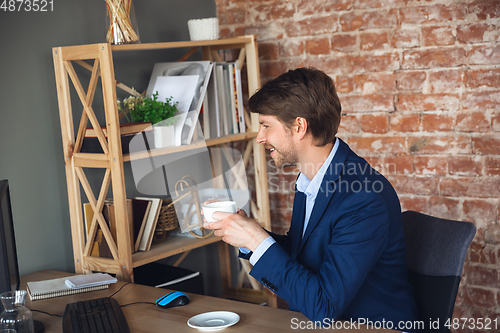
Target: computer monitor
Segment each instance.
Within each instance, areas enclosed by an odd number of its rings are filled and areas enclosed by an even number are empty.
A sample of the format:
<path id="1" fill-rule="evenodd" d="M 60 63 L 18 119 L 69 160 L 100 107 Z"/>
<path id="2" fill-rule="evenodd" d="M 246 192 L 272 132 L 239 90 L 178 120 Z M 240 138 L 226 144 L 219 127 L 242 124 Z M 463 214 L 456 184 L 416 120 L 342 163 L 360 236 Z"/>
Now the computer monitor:
<path id="1" fill-rule="evenodd" d="M 0 293 L 11 291 L 18 290 L 20 286 L 20 282 L 16 248 L 12 212 L 10 200 L 9 185 L 7 180 L 0 180 Z M 0 303 L 0 310 L 3 311 L 3 307 Z"/>

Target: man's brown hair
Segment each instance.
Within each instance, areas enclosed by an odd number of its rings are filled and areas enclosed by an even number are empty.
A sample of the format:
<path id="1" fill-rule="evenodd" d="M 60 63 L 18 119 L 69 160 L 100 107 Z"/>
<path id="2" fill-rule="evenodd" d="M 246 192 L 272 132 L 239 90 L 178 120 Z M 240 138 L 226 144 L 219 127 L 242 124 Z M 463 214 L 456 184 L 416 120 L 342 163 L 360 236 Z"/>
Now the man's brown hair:
<path id="1" fill-rule="evenodd" d="M 335 136 L 337 132 L 341 117 L 341 105 L 332 79 L 322 71 L 311 67 L 291 70 L 268 82 L 249 99 L 249 110 L 254 113 L 274 116 L 290 129 L 297 117 L 302 117 L 306 119 L 308 124 L 308 130 L 312 135 L 317 146 L 322 146 L 335 141 Z"/>

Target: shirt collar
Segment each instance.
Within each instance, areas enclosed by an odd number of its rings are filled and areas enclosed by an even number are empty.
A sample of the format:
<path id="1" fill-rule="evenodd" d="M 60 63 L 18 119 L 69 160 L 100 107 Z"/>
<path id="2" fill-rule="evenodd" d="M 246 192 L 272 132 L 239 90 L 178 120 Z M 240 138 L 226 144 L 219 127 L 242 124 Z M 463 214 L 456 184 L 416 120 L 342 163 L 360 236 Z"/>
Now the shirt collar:
<path id="1" fill-rule="evenodd" d="M 303 173 L 300 173 L 296 182 L 296 186 L 298 191 L 302 192 L 313 199 L 316 197 L 325 174 L 338 149 L 339 145 L 339 141 L 340 140 L 336 139 L 335 143 L 329 155 L 319 170 L 313 178 L 311 182 Z"/>

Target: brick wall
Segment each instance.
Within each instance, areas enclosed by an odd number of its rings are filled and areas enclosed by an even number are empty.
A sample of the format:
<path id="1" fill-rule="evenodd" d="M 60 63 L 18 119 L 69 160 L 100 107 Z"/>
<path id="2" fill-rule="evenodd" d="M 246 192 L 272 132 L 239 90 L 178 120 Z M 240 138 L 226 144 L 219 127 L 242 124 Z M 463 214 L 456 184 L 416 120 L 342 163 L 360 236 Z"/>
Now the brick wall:
<path id="1" fill-rule="evenodd" d="M 500 0 L 296 0 L 286 1 L 216 0 L 222 37 L 251 34 L 258 35 L 261 75 L 263 82 L 288 70 L 303 66 L 314 66 L 330 74 L 336 83 L 343 109 L 340 137 L 391 181 L 399 195 L 403 210 L 411 209 L 440 217 L 474 222 L 479 230 L 469 250 L 455 312 L 456 317 L 485 317 L 498 318 L 500 314 L 500 224 Z M 269 162 L 268 167 L 273 229 L 279 232 L 288 231 L 293 195 L 293 185 L 297 172 L 293 170 L 278 170 Z"/>

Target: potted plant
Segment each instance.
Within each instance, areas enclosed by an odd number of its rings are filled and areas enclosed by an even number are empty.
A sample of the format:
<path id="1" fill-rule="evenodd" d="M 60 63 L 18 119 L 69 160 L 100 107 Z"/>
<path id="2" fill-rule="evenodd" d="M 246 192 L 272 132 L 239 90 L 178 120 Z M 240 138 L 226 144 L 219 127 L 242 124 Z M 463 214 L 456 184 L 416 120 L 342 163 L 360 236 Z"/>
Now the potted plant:
<path id="1" fill-rule="evenodd" d="M 150 123 L 153 125 L 155 148 L 162 148 L 175 145 L 175 124 L 179 117 L 173 117 L 178 111 L 177 106 L 179 102 L 172 102 L 172 97 L 166 98 L 166 102 L 158 101 L 158 91 L 150 97 L 143 95 L 131 95 L 122 101 L 118 101 L 118 110 L 123 113 L 126 119 L 132 123 Z"/>

